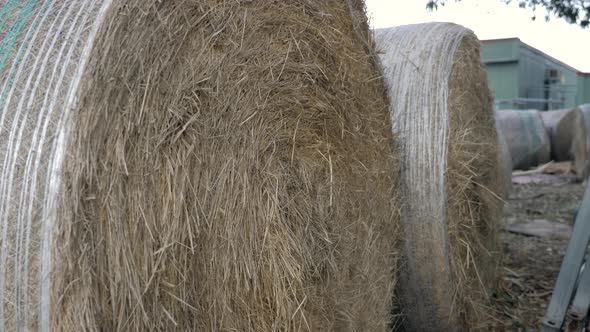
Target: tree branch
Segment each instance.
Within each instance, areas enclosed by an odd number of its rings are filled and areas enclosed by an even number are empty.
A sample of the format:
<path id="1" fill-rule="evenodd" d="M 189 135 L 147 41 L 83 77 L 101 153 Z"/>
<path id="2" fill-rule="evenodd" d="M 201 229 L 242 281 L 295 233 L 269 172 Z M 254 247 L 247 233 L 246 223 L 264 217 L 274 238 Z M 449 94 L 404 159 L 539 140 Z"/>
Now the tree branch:
<path id="1" fill-rule="evenodd" d="M 590 0 L 516 0 L 521 8 L 531 8 L 534 12 L 539 7 L 545 8 L 545 19 L 549 20 L 552 14 L 565 20 L 569 23 L 578 25 L 584 28 L 588 27 L 590 23 Z M 447 0 L 428 0 L 426 6 L 427 9 L 433 11 L 444 5 Z M 511 3 L 514 0 L 498 0 L 507 4 Z M 531 19 L 536 20 L 536 14 Z M 458 2 L 462 0 L 454 0 Z"/>

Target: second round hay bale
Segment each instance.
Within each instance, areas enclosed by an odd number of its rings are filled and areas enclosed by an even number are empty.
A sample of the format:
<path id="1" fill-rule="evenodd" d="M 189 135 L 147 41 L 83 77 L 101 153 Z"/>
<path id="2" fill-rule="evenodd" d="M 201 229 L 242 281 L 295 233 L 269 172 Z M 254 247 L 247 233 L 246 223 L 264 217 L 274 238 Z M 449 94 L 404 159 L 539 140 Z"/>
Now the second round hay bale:
<path id="1" fill-rule="evenodd" d="M 550 139 L 552 159 L 556 161 L 573 161 L 573 170 L 581 177 L 585 177 L 587 173 L 587 161 L 586 132 L 584 124 L 584 116 L 582 112 L 579 108 L 574 108 L 570 109 L 566 109 L 540 112 Z"/>
<path id="2" fill-rule="evenodd" d="M 24 26 L 22 33 L 7 27 L 0 36 L 15 43 L 6 53 L 6 66 L 0 68 L 2 98 L 0 207 L 1 275 L 7 281 L 0 289 L 0 330 L 102 331 L 385 331 L 390 324 L 399 208 L 394 190 L 395 154 L 384 89 L 371 49 L 366 18 L 361 1 L 167 1 L 50 0 L 2 3 L 11 11 L 8 26 Z"/>
<path id="3" fill-rule="evenodd" d="M 514 170 L 525 170 L 549 162 L 551 147 L 549 137 L 541 116 L 537 110 L 503 110 L 495 112 L 496 124 L 507 142 L 512 160 L 512 166 Z"/>
<path id="4" fill-rule="evenodd" d="M 379 49 L 390 98 L 390 114 L 401 145 L 403 194 L 402 224 L 405 243 L 404 258 L 399 290 L 404 311 L 404 327 L 409 330 L 422 331 L 454 331 L 486 329 L 490 290 L 496 280 L 500 254 L 498 235 L 502 207 L 499 153 L 491 101 L 484 70 L 480 61 L 479 42 L 472 32 L 460 26 L 447 23 L 431 23 L 376 30 L 376 42 Z"/>

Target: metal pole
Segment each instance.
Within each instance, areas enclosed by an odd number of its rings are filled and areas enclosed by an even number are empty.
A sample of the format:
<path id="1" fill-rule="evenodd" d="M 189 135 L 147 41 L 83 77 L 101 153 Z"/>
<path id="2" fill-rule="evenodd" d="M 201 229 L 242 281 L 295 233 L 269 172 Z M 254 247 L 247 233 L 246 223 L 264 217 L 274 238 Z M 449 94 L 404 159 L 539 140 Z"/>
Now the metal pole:
<path id="1" fill-rule="evenodd" d="M 573 295 L 574 290 L 579 273 L 590 238 L 590 186 L 587 185 L 581 206 L 576 217 L 572 233 L 549 305 L 543 321 L 542 331 L 551 332 L 560 331 L 565 319 L 566 312 Z"/>
<path id="2" fill-rule="evenodd" d="M 570 311 L 570 316 L 577 320 L 581 321 L 585 319 L 588 313 L 590 306 L 590 273 L 589 258 L 590 257 L 586 256 L 586 262 L 585 267 L 582 272 L 580 278 L 574 299 L 573 299 Z"/>

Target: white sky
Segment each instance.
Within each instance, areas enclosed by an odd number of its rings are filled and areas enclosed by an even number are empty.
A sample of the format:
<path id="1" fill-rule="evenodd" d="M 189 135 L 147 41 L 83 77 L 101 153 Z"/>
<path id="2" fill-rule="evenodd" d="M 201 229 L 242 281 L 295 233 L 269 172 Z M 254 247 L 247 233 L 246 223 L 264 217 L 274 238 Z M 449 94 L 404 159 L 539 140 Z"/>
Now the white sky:
<path id="1" fill-rule="evenodd" d="M 533 10 L 519 8 L 516 0 L 507 5 L 500 0 L 464 0 L 457 2 L 453 0 L 447 0 L 445 6 L 439 6 L 438 10 L 431 12 L 426 9 L 427 0 L 366 0 L 372 26 L 378 28 L 435 21 L 442 22 L 453 22 L 464 26 L 474 31 L 479 39 L 491 39 L 517 37 L 526 43 L 583 72 L 590 72 L 590 28 L 583 29 L 578 26 L 569 24 L 562 19 L 552 17 L 549 22 L 545 22 L 545 9 L 541 7 L 537 9 L 537 19 L 532 22 Z"/>

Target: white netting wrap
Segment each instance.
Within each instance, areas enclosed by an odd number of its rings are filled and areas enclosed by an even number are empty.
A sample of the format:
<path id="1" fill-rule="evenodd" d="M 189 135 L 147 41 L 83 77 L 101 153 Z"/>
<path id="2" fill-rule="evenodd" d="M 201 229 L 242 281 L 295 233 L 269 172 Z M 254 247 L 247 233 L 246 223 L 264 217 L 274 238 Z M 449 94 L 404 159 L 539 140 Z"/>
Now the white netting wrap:
<path id="1" fill-rule="evenodd" d="M 56 193 L 60 175 L 58 166 L 63 158 L 69 113 L 95 32 L 108 1 L 64 0 L 28 1 L 2 0 L 0 4 L 0 109 L 0 275 L 0 330 L 49 330 L 49 319 L 51 255 L 51 229 L 55 221 Z"/>
<path id="2" fill-rule="evenodd" d="M 405 243 L 405 266 L 402 272 L 400 291 L 406 316 L 405 327 L 414 330 L 449 330 L 462 329 L 457 321 L 457 291 L 457 282 L 453 280 L 453 267 L 449 254 L 452 246 L 449 242 L 447 212 L 448 196 L 446 178 L 449 166 L 450 102 L 450 81 L 455 61 L 475 61 L 479 67 L 479 58 L 456 59 L 456 53 L 466 36 L 473 36 L 471 31 L 458 25 L 447 23 L 431 23 L 376 30 L 376 43 L 380 53 L 390 99 L 390 113 L 394 129 L 398 134 L 401 147 L 403 194 L 402 224 Z M 479 100 L 478 108 L 472 114 L 484 114 L 486 121 L 485 126 L 493 128 L 491 121 L 491 107 L 486 104 L 488 100 L 484 98 Z M 487 93 L 484 79 L 478 88 Z M 474 182 L 466 179 L 466 184 L 475 188 Z M 490 144 L 497 145 L 494 136 Z"/>

